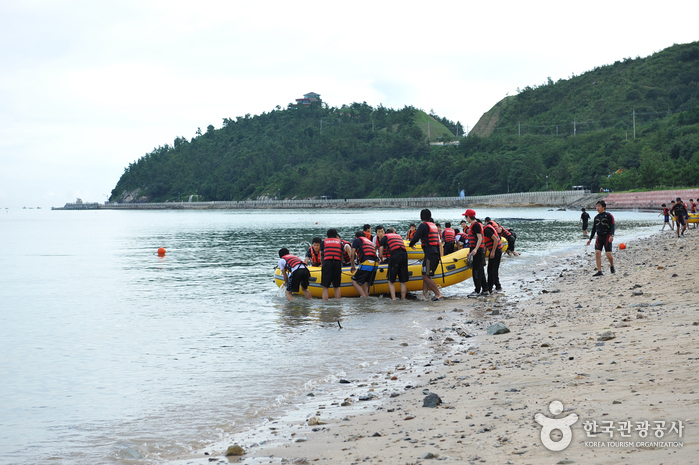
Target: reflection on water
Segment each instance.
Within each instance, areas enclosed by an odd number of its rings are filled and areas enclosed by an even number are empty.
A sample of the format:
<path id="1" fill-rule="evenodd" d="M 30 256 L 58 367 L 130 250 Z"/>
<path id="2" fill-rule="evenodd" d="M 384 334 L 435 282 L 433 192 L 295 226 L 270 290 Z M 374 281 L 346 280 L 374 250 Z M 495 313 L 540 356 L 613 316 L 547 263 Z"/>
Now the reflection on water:
<path id="1" fill-rule="evenodd" d="M 68 212 L 34 211 L 10 212 L 0 218 L 0 280 L 3 284 L 0 312 L 0 399 L 0 457 L 17 464 L 51 461 L 58 464 L 91 463 L 144 463 L 169 457 L 213 441 L 226 432 L 286 405 L 295 395 L 305 395 L 308 388 L 346 376 L 357 378 L 392 365 L 420 351 L 434 318 L 432 305 L 421 301 L 395 302 L 385 298 L 287 301 L 271 279 L 282 245 L 303 258 L 311 239 L 334 227 L 348 240 L 365 223 L 396 227 L 402 235 L 418 218 L 419 210 L 363 211 L 161 212 Z M 580 212 L 549 212 L 542 209 L 476 210 L 515 228 L 520 259 L 505 259 L 502 274 L 514 276 L 553 253 L 586 250 L 577 222 Z M 618 214 L 618 241 L 658 224 L 654 214 Z M 444 289 L 455 305 L 471 291 L 471 281 Z M 433 210 L 435 221 L 458 223 L 464 210 Z M 158 247 L 167 248 L 165 258 L 155 255 Z"/>

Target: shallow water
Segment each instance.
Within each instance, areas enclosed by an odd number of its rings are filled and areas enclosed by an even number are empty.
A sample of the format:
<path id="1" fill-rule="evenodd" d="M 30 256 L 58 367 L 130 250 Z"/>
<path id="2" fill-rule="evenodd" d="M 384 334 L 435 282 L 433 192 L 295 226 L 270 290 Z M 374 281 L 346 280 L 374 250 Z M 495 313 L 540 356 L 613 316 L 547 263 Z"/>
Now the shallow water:
<path id="1" fill-rule="evenodd" d="M 11 463 L 138 463 L 161 462 L 210 443 L 224 435 L 283 407 L 295 396 L 342 376 L 357 378 L 395 364 L 422 349 L 423 337 L 431 326 L 430 303 L 414 300 L 401 303 L 382 298 L 287 302 L 271 280 L 281 245 L 302 257 L 311 239 L 334 226 L 347 239 L 365 223 L 395 226 L 403 235 L 411 222 L 419 223 L 417 210 L 340 211 L 88 211 L 8 210 L 0 213 L 0 398 L 0 461 Z M 485 213 L 517 232 L 518 259 L 504 259 L 501 271 L 504 283 L 515 283 L 521 273 L 554 257 L 586 252 L 577 222 L 580 212 L 561 212 L 544 209 L 488 209 Z M 614 213 L 618 223 L 616 243 L 655 231 L 661 223 L 655 213 Z M 470 280 L 443 292 L 457 306 L 473 288 Z M 435 221 L 459 223 L 462 210 L 433 209 Z M 164 259 L 154 253 L 161 246 L 168 250 Z"/>

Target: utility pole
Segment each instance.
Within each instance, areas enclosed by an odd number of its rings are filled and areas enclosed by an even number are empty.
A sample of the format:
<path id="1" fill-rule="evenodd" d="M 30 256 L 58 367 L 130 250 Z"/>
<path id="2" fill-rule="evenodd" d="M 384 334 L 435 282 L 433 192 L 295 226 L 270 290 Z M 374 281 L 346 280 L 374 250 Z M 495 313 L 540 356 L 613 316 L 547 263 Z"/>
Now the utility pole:
<path id="1" fill-rule="evenodd" d="M 636 137 L 635 120 L 635 109 L 633 109 L 633 135 L 634 141 Z"/>
<path id="2" fill-rule="evenodd" d="M 320 122 L 320 132 L 322 135 L 322 130 L 323 120 L 321 117 Z"/>
<path id="3" fill-rule="evenodd" d="M 521 122 L 518 122 L 518 137 L 521 138 Z"/>

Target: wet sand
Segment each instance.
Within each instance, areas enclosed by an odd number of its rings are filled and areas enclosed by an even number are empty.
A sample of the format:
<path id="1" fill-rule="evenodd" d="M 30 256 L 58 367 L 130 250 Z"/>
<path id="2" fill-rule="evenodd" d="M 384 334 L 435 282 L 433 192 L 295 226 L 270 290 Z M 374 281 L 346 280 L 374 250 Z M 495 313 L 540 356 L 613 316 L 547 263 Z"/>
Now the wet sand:
<path id="1" fill-rule="evenodd" d="M 699 462 L 699 323 L 698 284 L 699 234 L 688 229 L 687 237 L 677 240 L 672 231 L 629 242 L 626 250 L 613 249 L 617 273 L 612 275 L 603 256 L 603 277 L 594 277 L 594 253 L 572 257 L 550 267 L 524 273 L 518 287 L 488 298 L 453 300 L 423 305 L 434 314 L 434 326 L 424 355 L 369 378 L 351 381 L 326 394 L 319 392 L 284 417 L 268 419 L 262 426 L 232 436 L 175 463 L 322 463 L 339 464 L 382 463 L 386 464 L 449 463 L 555 464 L 578 463 L 592 464 L 643 463 L 683 464 Z M 551 451 L 542 445 L 541 427 L 534 419 L 535 413 L 558 419 L 574 414 L 579 418 L 572 426 L 572 442 L 563 451 Z M 498 322 L 506 324 L 510 333 L 487 336 L 486 327 Z M 227 446 L 238 444 L 246 451 L 243 456 L 224 457 Z M 424 399 L 432 392 L 442 400 L 437 407 L 423 407 Z M 560 400 L 565 410 L 555 417 L 548 409 L 551 401 Z M 597 423 L 597 436 L 584 429 Z M 555 430 L 551 440 L 558 441 L 562 436 Z"/>

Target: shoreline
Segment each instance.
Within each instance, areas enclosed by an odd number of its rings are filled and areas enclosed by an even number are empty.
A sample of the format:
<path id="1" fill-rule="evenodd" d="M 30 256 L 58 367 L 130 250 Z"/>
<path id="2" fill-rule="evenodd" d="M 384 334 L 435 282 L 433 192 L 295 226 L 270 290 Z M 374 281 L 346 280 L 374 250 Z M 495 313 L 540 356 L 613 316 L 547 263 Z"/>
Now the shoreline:
<path id="1" fill-rule="evenodd" d="M 520 288 L 490 299 L 447 300 L 433 307 L 434 325 L 427 352 L 388 372 L 315 393 L 283 416 L 238 433 L 172 463 L 193 464 L 231 461 L 245 464 L 325 461 L 329 463 L 422 463 L 432 457 L 448 463 L 480 462 L 533 463 L 565 461 L 602 463 L 635 462 L 689 463 L 699 450 L 697 423 L 699 396 L 694 389 L 699 353 L 699 316 L 694 315 L 696 298 L 697 277 L 692 272 L 699 236 L 690 229 L 686 238 L 678 240 L 666 232 L 627 242 L 627 250 L 613 249 L 617 274 L 611 275 L 603 257 L 604 277 L 593 279 L 594 253 L 559 259 L 556 265 L 521 273 Z M 573 442 L 562 452 L 551 452 L 542 445 L 539 426 L 533 421 L 536 412 L 551 417 L 549 402 L 559 399 L 565 407 L 562 417 L 574 412 L 580 418 L 573 426 Z M 584 423 L 639 421 L 683 424 L 683 436 L 667 431 L 661 439 L 651 433 L 643 440 L 633 428 L 628 439 L 619 432 L 588 437 L 583 427 Z M 501 335 L 484 335 L 486 326 L 500 320 L 512 331 Z M 439 396 L 443 403 L 435 408 L 422 407 L 426 390 Z M 228 446 L 239 444 L 246 453 L 240 457 L 223 457 Z M 616 334 L 610 341 L 597 340 L 607 330 Z M 598 446 L 615 442 L 627 446 Z M 671 447 L 657 446 L 665 440 Z"/>

